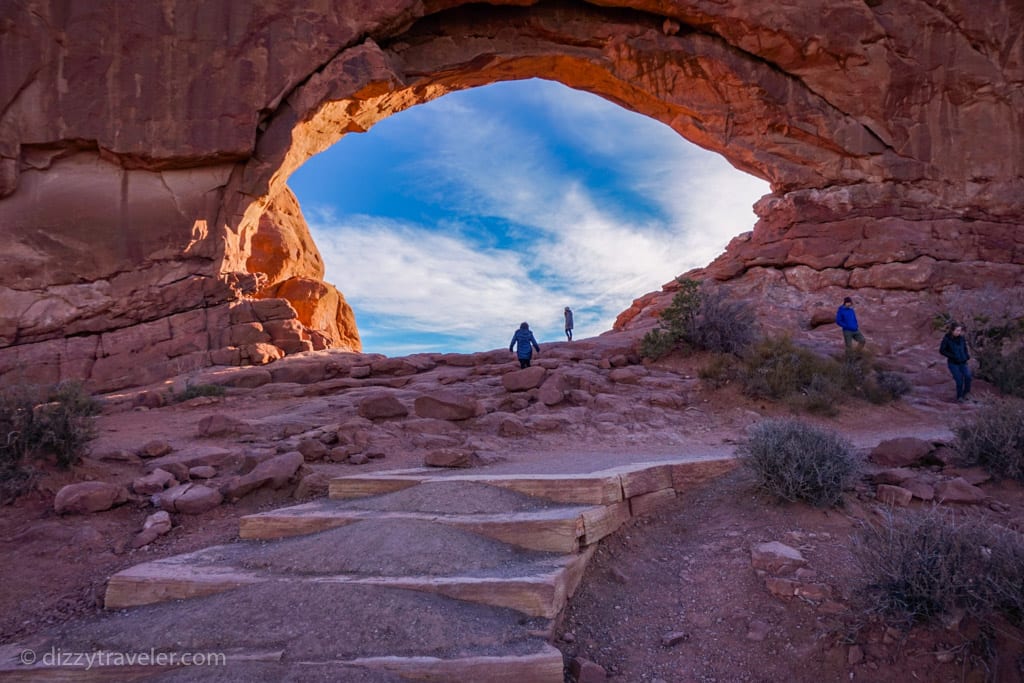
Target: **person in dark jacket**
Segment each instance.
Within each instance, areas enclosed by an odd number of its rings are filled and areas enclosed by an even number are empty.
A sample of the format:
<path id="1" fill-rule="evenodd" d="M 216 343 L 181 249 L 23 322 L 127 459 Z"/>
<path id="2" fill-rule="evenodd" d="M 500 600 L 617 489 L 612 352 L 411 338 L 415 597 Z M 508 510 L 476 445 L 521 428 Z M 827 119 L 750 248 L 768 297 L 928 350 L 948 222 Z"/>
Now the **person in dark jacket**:
<path id="1" fill-rule="evenodd" d="M 535 349 L 538 354 L 540 353 L 540 348 L 527 322 L 523 322 L 513 336 L 509 348 L 510 353 L 515 348 L 521 369 L 530 367 L 533 350 Z"/>
<path id="2" fill-rule="evenodd" d="M 843 303 L 837 310 L 835 322 L 842 329 L 844 342 L 848 354 L 852 349 L 852 345 L 855 340 L 858 343 L 857 350 L 861 350 L 864 346 L 866 341 L 863 335 L 859 330 L 858 322 L 851 298 L 845 297 Z"/>
<path id="3" fill-rule="evenodd" d="M 573 313 L 570 307 L 566 306 L 564 309 L 565 329 L 565 333 L 567 337 L 567 341 L 572 341 L 574 323 L 573 318 Z"/>
<path id="4" fill-rule="evenodd" d="M 968 399 L 971 389 L 972 376 L 968 363 L 970 357 L 963 325 L 954 322 L 942 339 L 939 350 L 940 354 L 947 358 L 947 364 L 955 382 L 956 390 L 956 402 L 963 402 Z"/>

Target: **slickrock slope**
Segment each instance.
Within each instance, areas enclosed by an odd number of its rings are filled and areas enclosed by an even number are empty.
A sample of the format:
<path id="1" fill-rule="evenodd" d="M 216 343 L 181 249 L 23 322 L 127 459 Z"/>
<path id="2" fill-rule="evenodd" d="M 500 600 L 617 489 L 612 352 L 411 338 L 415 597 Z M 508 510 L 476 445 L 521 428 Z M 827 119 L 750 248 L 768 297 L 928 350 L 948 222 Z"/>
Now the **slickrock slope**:
<path id="1" fill-rule="evenodd" d="M 322 264 L 285 181 L 311 154 L 396 112 L 456 90 L 502 80 L 541 77 L 594 93 L 670 125 L 682 135 L 772 183 L 773 194 L 761 201 L 754 235 L 740 237 L 708 272 L 716 278 L 759 282 L 763 274 L 784 289 L 779 298 L 836 287 L 900 292 L 1021 283 L 1024 156 L 1024 7 L 1012 0 L 873 2 L 830 0 L 762 4 L 734 0 L 471 3 L 444 1 L 206 3 L 199 0 L 169 0 L 158 5 L 107 0 L 15 0 L 0 7 L 0 222 L 6 248 L 0 258 L 0 378 L 42 382 L 85 377 L 93 389 L 110 390 L 216 363 L 260 363 L 307 348 L 361 348 L 352 312 L 337 289 L 322 281 Z"/>

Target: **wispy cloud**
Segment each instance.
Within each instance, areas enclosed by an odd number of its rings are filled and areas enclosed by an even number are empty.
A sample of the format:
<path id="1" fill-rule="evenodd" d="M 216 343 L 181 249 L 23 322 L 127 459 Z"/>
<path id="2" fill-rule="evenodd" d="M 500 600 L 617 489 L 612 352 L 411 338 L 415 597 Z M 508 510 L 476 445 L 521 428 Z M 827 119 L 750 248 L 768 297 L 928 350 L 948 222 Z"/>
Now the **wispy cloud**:
<path id="1" fill-rule="evenodd" d="M 415 220 L 346 214 L 334 206 L 303 206 L 327 266 L 327 278 L 342 290 L 356 311 L 366 349 L 395 355 L 424 350 L 477 350 L 501 347 L 521 320 L 528 320 L 543 341 L 561 339 L 561 307 L 574 306 L 578 338 L 603 332 L 634 297 L 655 289 L 681 272 L 709 262 L 732 236 L 754 225 L 750 204 L 767 191 L 767 184 L 733 170 L 723 159 L 695 148 L 666 127 L 600 100 L 549 83 L 527 90 L 525 106 L 513 93 L 462 93 L 413 110 L 408 131 L 393 125 L 388 135 L 414 135 L 423 142 L 413 164 L 395 171 L 421 189 L 425 202 L 438 204 L 438 214 Z M 526 109 L 531 114 L 514 118 L 507 112 Z M 596 175 L 590 162 L 609 169 Z"/>

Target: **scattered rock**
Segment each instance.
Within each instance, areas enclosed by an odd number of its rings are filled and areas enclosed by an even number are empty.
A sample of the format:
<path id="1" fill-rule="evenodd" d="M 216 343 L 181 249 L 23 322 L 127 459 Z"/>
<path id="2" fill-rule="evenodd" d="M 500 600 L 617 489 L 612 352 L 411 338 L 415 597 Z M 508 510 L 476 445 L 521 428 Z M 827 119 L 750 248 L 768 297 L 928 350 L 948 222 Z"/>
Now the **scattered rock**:
<path id="1" fill-rule="evenodd" d="M 777 541 L 755 545 L 751 551 L 751 561 L 753 568 L 776 574 L 791 572 L 800 567 L 805 565 L 806 561 L 798 550 Z"/>
<path id="2" fill-rule="evenodd" d="M 133 539 L 129 545 L 132 548 L 139 548 L 149 544 L 160 536 L 169 532 L 172 527 L 171 517 L 167 511 L 162 510 L 148 516 L 143 524 L 143 528 Z"/>
<path id="3" fill-rule="evenodd" d="M 533 367 L 512 371 L 504 374 L 501 379 L 502 384 L 506 391 L 513 392 L 527 391 L 539 387 L 547 372 L 543 367 L 533 366 Z"/>
<path id="4" fill-rule="evenodd" d="M 301 478 L 294 493 L 294 498 L 299 499 L 303 499 L 327 496 L 329 489 L 329 484 L 331 476 L 324 472 L 313 472 Z"/>
<path id="5" fill-rule="evenodd" d="M 356 465 L 361 465 L 365 464 L 369 462 L 369 458 L 365 454 L 361 453 L 356 453 L 349 456 L 347 461 L 351 464 Z"/>
<path id="6" fill-rule="evenodd" d="M 297 450 L 307 462 L 311 462 L 320 460 L 327 456 L 329 449 L 323 442 L 315 438 L 302 438 L 297 445 Z"/>
<path id="7" fill-rule="evenodd" d="M 157 468 L 147 475 L 135 479 L 132 484 L 132 489 L 136 494 L 145 495 L 149 495 L 160 492 L 169 487 L 178 485 L 178 482 L 174 476 L 169 472 L 163 469 Z"/>
<path id="8" fill-rule="evenodd" d="M 755 619 L 749 623 L 745 639 L 756 642 L 761 642 L 765 640 L 770 632 L 771 628 L 767 622 Z"/>
<path id="9" fill-rule="evenodd" d="M 464 420 L 476 416 L 478 408 L 478 402 L 473 398 L 449 392 L 437 392 L 417 397 L 414 403 L 416 415 L 423 418 L 453 421 Z"/>
<path id="10" fill-rule="evenodd" d="M 168 442 L 161 440 L 152 440 L 145 444 L 138 452 L 138 456 L 145 458 L 154 458 L 163 456 L 172 452 L 173 448 Z"/>
<path id="11" fill-rule="evenodd" d="M 197 428 L 197 434 L 202 437 L 219 436 L 243 433 L 248 431 L 249 425 L 243 421 L 228 415 L 220 414 L 214 414 L 202 418 L 199 422 Z"/>
<path id="12" fill-rule="evenodd" d="M 408 415 L 408 409 L 393 395 L 389 393 L 380 393 L 365 398 L 359 403 L 358 412 L 360 416 L 371 420 L 401 417 Z"/>
<path id="13" fill-rule="evenodd" d="M 690 635 L 686 632 L 678 631 L 674 631 L 663 634 L 661 638 L 661 643 L 663 647 L 671 647 L 685 641 L 689 640 Z"/>
<path id="14" fill-rule="evenodd" d="M 881 484 L 876 488 L 876 499 L 883 504 L 904 507 L 910 504 L 913 495 L 912 491 L 902 487 L 893 485 Z"/>
<path id="15" fill-rule="evenodd" d="M 577 683 L 604 683 L 607 679 L 607 674 L 604 668 L 592 661 L 578 657 L 574 657 L 569 664 L 569 671 L 571 675 Z"/>
<path id="16" fill-rule="evenodd" d="M 869 460 L 880 465 L 892 467 L 903 467 L 923 464 L 933 450 L 932 442 L 910 437 L 901 437 L 880 442 L 869 454 Z"/>
<path id="17" fill-rule="evenodd" d="M 449 448 L 433 450 L 424 457 L 424 465 L 431 467 L 464 468 L 469 468 L 475 466 L 478 460 L 474 451 L 467 449 L 460 449 Z"/>
<path id="18" fill-rule="evenodd" d="M 184 483 L 153 496 L 153 500 L 161 509 L 171 512 L 180 512 L 188 514 L 198 514 L 218 506 L 223 501 L 223 495 L 217 490 L 200 484 Z"/>
<path id="19" fill-rule="evenodd" d="M 128 500 L 128 491 L 122 486 L 110 483 L 97 481 L 70 484 L 63 487 L 57 492 L 54 501 L 54 511 L 59 514 L 80 514 L 104 511 L 109 509 Z"/>
<path id="20" fill-rule="evenodd" d="M 288 483 L 305 461 L 303 454 L 297 451 L 291 451 L 270 458 L 258 464 L 253 470 L 246 474 L 235 478 L 221 486 L 220 491 L 227 500 L 233 502 L 259 488 L 266 487 L 273 489 L 281 488 Z"/>
<path id="21" fill-rule="evenodd" d="M 935 497 L 939 502 L 946 503 L 977 504 L 984 502 L 987 497 L 983 490 L 971 484 L 962 477 L 940 482 L 935 486 Z"/>
<path id="22" fill-rule="evenodd" d="M 213 466 L 205 465 L 200 465 L 198 466 L 190 467 L 189 472 L 190 478 L 199 479 L 209 479 L 215 477 L 218 471 Z"/>

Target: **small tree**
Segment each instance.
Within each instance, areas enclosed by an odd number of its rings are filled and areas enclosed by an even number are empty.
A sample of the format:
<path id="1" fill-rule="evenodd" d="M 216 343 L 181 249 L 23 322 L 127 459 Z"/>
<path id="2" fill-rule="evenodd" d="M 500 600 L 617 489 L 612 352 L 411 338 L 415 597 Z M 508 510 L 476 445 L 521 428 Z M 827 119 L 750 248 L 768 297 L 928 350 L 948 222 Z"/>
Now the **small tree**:
<path id="1" fill-rule="evenodd" d="M 676 349 L 682 348 L 739 354 L 752 342 L 755 332 L 755 319 L 750 306 L 742 301 L 730 300 L 722 289 L 713 289 L 693 279 L 678 279 L 679 286 L 669 306 L 661 312 L 659 328 L 647 333 L 641 341 L 640 354 L 648 358 L 657 359 Z"/>

